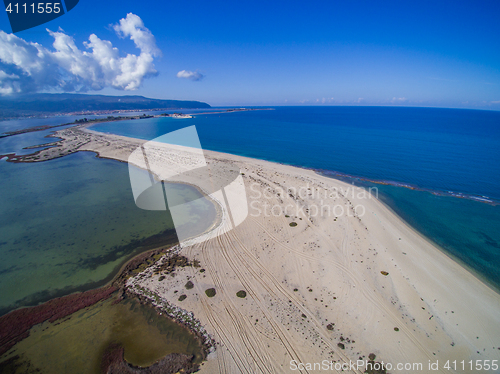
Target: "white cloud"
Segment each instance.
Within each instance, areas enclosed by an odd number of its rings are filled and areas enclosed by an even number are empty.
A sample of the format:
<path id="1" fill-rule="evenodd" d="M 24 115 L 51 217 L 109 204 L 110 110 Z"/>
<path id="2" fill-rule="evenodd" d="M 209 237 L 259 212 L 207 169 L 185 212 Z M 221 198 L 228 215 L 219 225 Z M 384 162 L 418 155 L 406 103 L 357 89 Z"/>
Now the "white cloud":
<path id="1" fill-rule="evenodd" d="M 157 56 L 161 54 L 160 50 L 157 48 L 155 39 L 151 32 L 145 27 L 141 18 L 134 14 L 128 13 L 126 18 L 121 19 L 117 25 L 113 26 L 113 28 L 117 34 L 124 38 L 130 36 L 131 39 L 142 52 Z"/>
<path id="2" fill-rule="evenodd" d="M 408 99 L 404 97 L 399 98 L 393 97 L 393 100 L 392 98 L 391 103 L 402 103 L 408 101 Z"/>
<path id="3" fill-rule="evenodd" d="M 314 101 L 317 103 L 326 104 L 331 103 L 335 103 L 337 102 L 334 97 L 330 98 L 325 97 L 321 98 L 318 98 Z M 304 103 L 310 101 L 308 100 L 303 100 L 299 102 L 302 103 Z"/>
<path id="4" fill-rule="evenodd" d="M 154 58 L 162 54 L 157 47 L 154 37 L 137 15 L 129 13 L 126 18 L 121 19 L 113 28 L 120 37 L 129 37 L 140 51 L 140 55 L 128 54 L 124 57 L 120 57 L 119 49 L 113 47 L 110 41 L 102 40 L 94 34 L 89 35 L 89 41 L 84 43 L 87 50 L 80 50 L 76 45 L 72 37 L 67 35 L 61 30 L 54 32 L 46 29 L 54 39 L 53 52 L 37 43 L 28 42 L 12 34 L 8 34 L 0 30 L 0 94 L 23 93 L 54 89 L 66 91 L 75 91 L 100 90 L 106 87 L 111 87 L 121 90 L 133 90 L 139 88 L 145 78 L 157 75 L 153 62 Z"/>
<path id="5" fill-rule="evenodd" d="M 204 75 L 198 72 L 197 72 L 182 70 L 177 73 L 177 77 L 179 78 L 183 78 L 188 79 L 195 81 L 199 81 L 203 79 L 204 77 Z"/>

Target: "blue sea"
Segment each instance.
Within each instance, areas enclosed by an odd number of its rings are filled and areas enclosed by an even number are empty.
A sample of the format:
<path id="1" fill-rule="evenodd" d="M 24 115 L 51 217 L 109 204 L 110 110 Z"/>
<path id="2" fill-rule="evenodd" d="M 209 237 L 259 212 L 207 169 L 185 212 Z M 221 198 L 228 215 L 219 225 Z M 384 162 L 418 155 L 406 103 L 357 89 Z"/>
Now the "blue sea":
<path id="1" fill-rule="evenodd" d="M 426 108 L 376 107 L 277 107 L 270 110 L 256 110 L 227 113 L 195 114 L 193 119 L 156 118 L 95 124 L 93 130 L 149 140 L 174 130 L 196 124 L 202 148 L 315 169 L 322 174 L 339 178 L 361 185 L 378 187 L 380 199 L 411 225 L 500 291 L 500 204 L 500 140 L 500 112 Z M 139 250 L 138 243 L 173 227 L 168 212 L 146 212 L 135 207 L 129 182 L 126 163 L 96 158 L 93 153 L 81 152 L 63 158 L 41 163 L 15 164 L 0 160 L 2 207 L 0 211 L 0 250 L 3 260 L 0 264 L 0 314 L 17 306 L 32 305 L 58 295 L 103 284 L 124 261 Z M 22 147 L 55 141 L 44 137 L 51 130 L 0 138 L 0 154 L 15 152 L 24 154 L 33 152 Z M 0 122 L 0 132 L 47 124 L 62 124 L 72 121 L 74 117 L 56 117 L 48 119 L 33 119 Z"/>
<path id="2" fill-rule="evenodd" d="M 93 130 L 148 140 L 183 127 L 196 125 L 202 148 L 315 169 L 324 174 L 345 178 L 355 183 L 379 187 L 380 199 L 411 225 L 480 276 L 495 288 L 500 289 L 500 205 L 496 205 L 500 200 L 500 112 L 455 109 L 389 107 L 276 107 L 271 110 L 258 110 L 217 114 L 197 115 L 192 119 L 159 118 L 98 124 Z M 389 184 L 373 184 L 370 180 Z"/>

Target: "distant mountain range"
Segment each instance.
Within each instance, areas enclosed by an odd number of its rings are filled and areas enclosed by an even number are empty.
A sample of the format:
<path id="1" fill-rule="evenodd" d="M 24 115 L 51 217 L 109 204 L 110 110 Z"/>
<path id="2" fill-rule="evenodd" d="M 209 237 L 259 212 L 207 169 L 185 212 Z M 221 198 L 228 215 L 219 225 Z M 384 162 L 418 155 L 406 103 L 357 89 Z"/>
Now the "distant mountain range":
<path id="1" fill-rule="evenodd" d="M 193 101 L 167 100 L 152 99 L 141 96 L 117 96 L 74 94 L 30 94 L 28 95 L 10 96 L 0 97 L 0 118 L 9 118 L 47 115 L 59 113 L 74 113 L 124 110 L 176 109 L 210 108 L 209 104 L 203 102 Z"/>

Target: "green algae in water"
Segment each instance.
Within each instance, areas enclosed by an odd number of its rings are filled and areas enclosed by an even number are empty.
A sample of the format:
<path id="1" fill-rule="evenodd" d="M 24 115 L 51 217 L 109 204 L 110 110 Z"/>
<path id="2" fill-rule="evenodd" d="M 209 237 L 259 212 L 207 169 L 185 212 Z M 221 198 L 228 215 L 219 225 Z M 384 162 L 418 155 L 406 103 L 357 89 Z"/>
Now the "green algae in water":
<path id="1" fill-rule="evenodd" d="M 135 366 L 149 366 L 166 355 L 172 353 L 181 353 L 193 355 L 195 362 L 200 363 L 203 358 L 201 345 L 191 332 L 163 316 L 159 316 L 153 308 L 141 304 L 134 299 L 128 299 L 113 305 L 113 298 L 75 313 L 65 320 L 52 323 L 46 322 L 31 329 L 29 337 L 19 343 L 9 352 L 0 361 L 18 355 L 15 364 L 19 365 L 13 373 L 33 372 L 38 368 L 42 374 L 77 373 L 100 373 L 100 362 L 105 349 L 111 344 L 119 344 L 124 347 L 125 360 Z"/>

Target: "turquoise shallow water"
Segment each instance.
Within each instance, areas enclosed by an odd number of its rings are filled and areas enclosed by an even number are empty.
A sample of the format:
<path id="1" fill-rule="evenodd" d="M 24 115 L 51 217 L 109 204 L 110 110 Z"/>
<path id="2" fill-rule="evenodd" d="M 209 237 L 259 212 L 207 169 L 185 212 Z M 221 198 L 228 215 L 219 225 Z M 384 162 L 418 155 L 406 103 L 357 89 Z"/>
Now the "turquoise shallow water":
<path id="1" fill-rule="evenodd" d="M 187 120 L 164 118 L 97 124 L 93 130 L 146 139 L 151 139 L 186 126 L 196 125 L 203 148 L 316 169 L 331 175 L 337 172 L 353 176 L 349 181 L 367 184 L 356 177 L 407 185 L 444 194 L 459 194 L 472 198 L 483 198 L 496 202 L 500 202 L 500 112 L 425 108 L 341 107 L 278 107 L 272 110 L 203 115 Z M 448 196 L 437 196 L 427 192 L 400 187 L 370 184 L 379 188 L 381 199 L 410 224 L 479 274 L 496 288 L 500 290 L 500 205 L 494 206 L 471 200 Z"/>
<path id="2" fill-rule="evenodd" d="M 500 291 L 500 206 L 493 206 L 478 202 L 449 196 L 436 196 L 428 192 L 411 190 L 405 188 L 390 186 L 379 186 L 379 198 L 390 207 L 407 222 L 427 237 L 431 239 L 448 253 L 463 263 L 469 268 L 478 272 L 481 278 Z"/>

